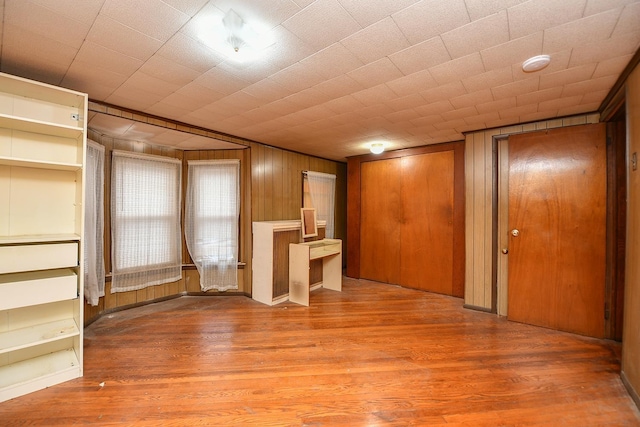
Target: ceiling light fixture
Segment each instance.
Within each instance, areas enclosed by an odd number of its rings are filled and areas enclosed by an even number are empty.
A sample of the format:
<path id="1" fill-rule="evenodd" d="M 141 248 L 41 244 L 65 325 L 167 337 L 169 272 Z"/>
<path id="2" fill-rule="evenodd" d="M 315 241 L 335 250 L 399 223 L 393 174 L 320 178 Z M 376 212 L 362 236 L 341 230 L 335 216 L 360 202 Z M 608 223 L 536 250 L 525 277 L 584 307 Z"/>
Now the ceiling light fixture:
<path id="1" fill-rule="evenodd" d="M 538 55 L 533 57 L 532 57 L 523 62 L 522 66 L 523 72 L 533 72 L 541 70 L 548 66 L 550 62 L 550 55 Z"/>
<path id="2" fill-rule="evenodd" d="M 383 143 L 379 142 L 375 142 L 370 145 L 370 149 L 371 153 L 376 154 L 380 154 L 384 151 L 385 147 Z"/>
<path id="3" fill-rule="evenodd" d="M 206 28 L 200 32 L 199 37 L 203 42 L 215 50 L 229 58 L 237 62 L 245 62 L 259 58 L 265 49 L 274 44 L 274 40 L 265 29 L 261 28 L 255 24 L 249 24 L 242 19 L 236 12 L 230 9 L 225 16 L 206 23 Z"/>

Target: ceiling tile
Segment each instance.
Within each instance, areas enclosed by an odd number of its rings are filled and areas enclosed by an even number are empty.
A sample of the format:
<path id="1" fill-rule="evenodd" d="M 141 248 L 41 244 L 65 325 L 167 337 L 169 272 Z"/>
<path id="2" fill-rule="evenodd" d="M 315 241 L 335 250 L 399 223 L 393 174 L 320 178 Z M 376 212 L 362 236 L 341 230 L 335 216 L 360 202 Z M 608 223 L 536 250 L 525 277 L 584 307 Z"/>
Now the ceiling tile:
<path id="1" fill-rule="evenodd" d="M 447 121 L 464 119 L 464 117 L 471 116 L 478 114 L 477 110 L 474 106 L 464 107 L 466 108 L 457 109 L 442 113 L 443 119 Z"/>
<path id="2" fill-rule="evenodd" d="M 397 95 L 390 89 L 385 84 L 381 84 L 358 92 L 350 96 L 352 96 L 361 103 L 366 106 L 368 106 L 392 100 L 397 98 Z"/>
<path id="3" fill-rule="evenodd" d="M 513 77 L 511 67 L 509 66 L 503 68 L 495 69 L 463 79 L 462 82 L 468 92 L 476 92 L 484 89 L 488 89 L 494 86 L 499 86 L 513 82 Z"/>
<path id="4" fill-rule="evenodd" d="M 327 79 L 330 79 L 361 67 L 364 63 L 360 60 L 345 47 L 340 43 L 335 43 L 330 46 L 300 61 L 301 63 L 309 66 L 316 70 L 318 74 Z"/>
<path id="5" fill-rule="evenodd" d="M 203 44 L 183 34 L 178 33 L 168 41 L 158 50 L 157 54 L 165 58 L 182 66 L 201 72 L 206 72 L 221 62 L 221 58 L 214 54 L 212 50 L 208 48 Z"/>
<path id="6" fill-rule="evenodd" d="M 95 43 L 128 56 L 143 60 L 149 59 L 161 46 L 162 42 L 141 33 L 105 16 L 99 15 L 94 23 L 86 39 Z M 135 39 L 135 43 L 130 42 Z"/>
<path id="7" fill-rule="evenodd" d="M 616 26 L 612 35 L 614 37 L 622 35 L 629 32 L 637 32 L 638 28 L 638 22 L 640 22 L 640 2 L 636 2 L 626 6 L 622 11 L 619 21 Z"/>
<path id="8" fill-rule="evenodd" d="M 574 48 L 569 65 L 573 67 L 586 64 L 593 63 L 621 56 L 629 55 L 635 53 L 640 42 L 640 30 L 632 33 L 626 33 L 622 35 L 613 37 L 607 40 Z"/>
<path id="9" fill-rule="evenodd" d="M 388 17 L 367 27 L 344 39 L 340 43 L 344 46 L 363 63 L 367 64 L 389 55 L 399 50 L 409 47 L 409 43 L 391 17 Z"/>
<path id="10" fill-rule="evenodd" d="M 107 48 L 101 45 L 86 40 L 78 52 L 75 61 L 87 64 L 91 64 L 95 67 L 104 69 L 111 72 L 125 76 L 130 76 L 145 63 L 141 60 L 128 56 L 116 51 Z"/>
<path id="11" fill-rule="evenodd" d="M 106 88 L 110 88 L 109 94 L 122 85 L 129 77 L 103 68 L 97 64 L 89 62 L 74 61 L 66 73 L 63 81 L 66 86 L 92 88 L 93 85 L 102 86 L 101 92 Z M 90 89 L 91 98 L 97 100 L 103 100 L 99 94 Z"/>
<path id="12" fill-rule="evenodd" d="M 406 75 L 421 71 L 446 62 L 450 60 L 451 56 L 444 45 L 442 39 L 438 36 L 405 49 L 393 54 L 389 55 L 389 59 Z"/>
<path id="13" fill-rule="evenodd" d="M 363 28 L 368 26 L 376 22 L 417 2 L 419 0 L 396 0 L 392 1 L 384 0 L 368 0 L 364 2 L 360 0 L 339 0 L 341 4 Z"/>
<path id="14" fill-rule="evenodd" d="M 540 89 L 562 86 L 569 84 L 586 80 L 592 76 L 596 66 L 594 63 L 572 68 L 554 73 L 543 75 L 540 76 Z"/>
<path id="15" fill-rule="evenodd" d="M 282 69 L 287 67 L 306 58 L 316 52 L 312 47 L 305 43 L 299 38 L 291 32 L 282 26 L 278 26 L 273 30 L 273 34 L 276 41 L 274 45 L 267 49 L 266 53 L 268 61 Z"/>
<path id="16" fill-rule="evenodd" d="M 293 104 L 297 105 L 302 108 L 308 108 L 328 101 L 332 98 L 329 95 L 316 89 L 316 87 L 312 87 L 300 91 L 289 96 L 285 98 L 285 99 Z"/>
<path id="17" fill-rule="evenodd" d="M 607 10 L 624 7 L 625 5 L 637 2 L 637 0 L 588 0 L 587 3 L 584 14 L 584 16 L 588 16 L 600 13 Z"/>
<path id="18" fill-rule="evenodd" d="M 193 16 L 207 4 L 208 0 L 162 0 L 163 2 L 180 11 L 190 16 Z M 72 1 L 74 0 L 67 0 Z"/>
<path id="19" fill-rule="evenodd" d="M 77 49 L 46 37 L 15 27 L 5 21 L 4 26 L 5 33 L 2 39 L 2 59 L 0 63 L 2 71 L 45 82 L 51 84 L 60 84 L 66 71 L 72 62 L 77 53 Z"/>
<path id="20" fill-rule="evenodd" d="M 159 79 L 174 84 L 182 86 L 188 84 L 200 75 L 200 72 L 184 66 L 181 64 L 170 60 L 160 55 L 154 55 L 140 67 L 140 71 Z"/>
<path id="21" fill-rule="evenodd" d="M 217 67 L 215 67 L 203 74 L 202 74 L 194 81 L 200 85 L 211 88 L 216 91 L 227 95 L 243 89 L 251 84 L 237 77 L 232 73 L 228 72 Z"/>
<path id="22" fill-rule="evenodd" d="M 495 87 L 491 89 L 495 99 L 497 100 L 501 99 L 514 97 L 523 94 L 540 90 L 540 77 L 536 76 L 533 76 L 528 79 L 516 81 L 505 85 Z"/>
<path id="23" fill-rule="evenodd" d="M 455 109 L 448 99 L 446 100 L 436 101 L 414 108 L 420 114 L 424 116 L 428 116 L 439 115 L 445 112 L 450 111 Z"/>
<path id="24" fill-rule="evenodd" d="M 517 101 L 516 105 L 519 106 L 531 104 L 538 104 L 538 103 L 558 98 L 561 96 L 563 89 L 562 87 L 553 87 L 550 88 L 523 94 L 516 97 Z"/>
<path id="25" fill-rule="evenodd" d="M 100 13 L 126 26 L 157 40 L 167 41 L 192 17 L 180 11 L 159 0 L 106 0 L 106 1 Z"/>
<path id="26" fill-rule="evenodd" d="M 508 11 L 509 23 L 511 38 L 514 39 L 535 33 L 551 27 L 563 24 L 570 21 L 580 19 L 585 8 L 586 0 L 531 0 L 509 8 Z"/>
<path id="27" fill-rule="evenodd" d="M 399 111 L 411 109 L 424 105 L 426 102 L 424 98 L 419 94 L 415 93 L 415 94 L 405 96 L 384 102 L 396 112 Z"/>
<path id="28" fill-rule="evenodd" d="M 482 59 L 486 69 L 490 70 L 503 68 L 511 65 L 515 63 L 519 63 L 533 56 L 538 55 L 543 53 L 542 49 L 543 41 L 543 32 L 538 32 L 508 42 L 503 44 L 486 49 L 481 52 Z"/>
<path id="29" fill-rule="evenodd" d="M 414 44 L 427 40 L 470 22 L 464 0 L 450 0 L 446 1 L 436 0 L 422 0 L 392 15 L 393 19 L 400 28 L 410 42 Z"/>
<path id="30" fill-rule="evenodd" d="M 449 100 L 454 97 L 460 96 L 466 94 L 467 92 L 465 88 L 460 81 L 456 81 L 445 85 L 440 86 L 420 92 L 424 99 L 430 103 L 443 100 Z"/>
<path id="31" fill-rule="evenodd" d="M 538 105 L 536 104 L 521 105 L 523 106 L 514 107 L 498 111 L 501 119 L 513 118 L 516 123 L 517 119 L 521 115 L 534 113 L 538 111 Z"/>
<path id="32" fill-rule="evenodd" d="M 278 84 L 285 87 L 294 92 L 306 89 L 320 83 L 323 79 L 311 66 L 300 63 L 296 63 L 270 76 L 269 79 Z"/>
<path id="33" fill-rule="evenodd" d="M 354 111 L 362 108 L 365 105 L 353 96 L 349 95 L 334 99 L 326 103 L 325 106 L 330 109 L 337 114 L 341 114 Z"/>
<path id="34" fill-rule="evenodd" d="M 493 101 L 493 95 L 490 89 L 484 89 L 482 90 L 451 98 L 450 101 L 453 106 L 457 109 L 459 109 L 484 103 Z"/>
<path id="35" fill-rule="evenodd" d="M 506 10 L 472 22 L 440 35 L 448 51 L 452 58 L 459 58 L 509 41 L 509 30 Z"/>
<path id="36" fill-rule="evenodd" d="M 387 82 L 387 86 L 399 96 L 404 96 L 436 87 L 438 84 L 432 76 L 428 69 L 418 72 Z"/>
<path id="37" fill-rule="evenodd" d="M 563 98 L 559 98 L 547 101 L 541 102 L 538 106 L 538 111 L 549 111 L 558 110 L 564 108 L 570 107 L 576 104 L 579 104 L 582 98 L 582 94 L 580 95 L 571 97 Z"/>
<path id="38" fill-rule="evenodd" d="M 476 110 L 481 114 L 487 114 L 493 112 L 499 111 L 510 108 L 514 108 L 517 106 L 516 97 L 514 96 L 509 98 L 503 98 L 498 100 L 476 105 Z"/>
<path id="39" fill-rule="evenodd" d="M 597 78 L 612 75 L 619 76 L 633 57 L 634 56 L 630 54 L 605 60 L 598 63 L 593 75 L 592 78 Z"/>
<path id="40" fill-rule="evenodd" d="M 338 2 L 337 0 L 317 0 L 307 7 L 284 22 L 282 25 L 307 44 L 317 49 L 322 49 L 361 29 L 361 27 Z"/>
<path id="41" fill-rule="evenodd" d="M 62 15 L 80 23 L 90 26 L 103 6 L 105 0 L 86 0 L 79 2 L 76 0 L 27 0 L 32 3 L 39 5 L 48 9 L 56 15 L 53 16 Z M 21 0 L 21 2 L 25 2 L 26 0 Z"/>
<path id="42" fill-rule="evenodd" d="M 543 52 L 550 53 L 565 50 L 586 44 L 591 44 L 599 41 L 608 39 L 618 21 L 619 11 L 613 10 L 594 15 L 544 30 Z"/>
<path id="43" fill-rule="evenodd" d="M 8 22 L 17 27 L 69 46 L 78 49 L 86 37 L 92 22 L 86 23 L 75 20 L 54 10 L 43 7 L 24 0 L 22 1 L 13 1 L 5 2 L 4 13 L 3 19 Z M 54 21 L 57 25 L 49 25 Z"/>
<path id="44" fill-rule="evenodd" d="M 340 97 L 354 93 L 364 89 L 361 84 L 360 84 L 350 77 L 346 75 L 341 75 L 330 80 L 325 81 L 313 87 L 326 95 L 331 99 L 340 98 Z"/>
<path id="45" fill-rule="evenodd" d="M 378 85 L 387 81 L 396 79 L 402 77 L 403 74 L 398 69 L 389 59 L 385 57 L 375 62 L 371 63 L 352 71 L 346 74 L 366 88 L 372 87 Z"/>
<path id="46" fill-rule="evenodd" d="M 465 0 L 468 12 L 471 20 L 474 21 L 503 10 L 515 5 L 520 4 L 526 0 Z"/>
<path id="47" fill-rule="evenodd" d="M 250 85 L 242 89 L 245 92 L 250 94 L 256 98 L 261 100 L 266 103 L 276 101 L 294 93 L 294 91 L 289 90 L 285 87 L 269 79 L 266 79 Z"/>
<path id="48" fill-rule="evenodd" d="M 440 65 L 435 66 L 429 69 L 430 73 L 439 84 L 445 84 L 467 78 L 474 75 L 483 73 L 486 71 L 479 53 L 475 53 L 467 56 L 456 59 Z"/>
<path id="49" fill-rule="evenodd" d="M 561 96 L 566 97 L 582 95 L 603 90 L 611 90 L 617 79 L 617 75 L 611 75 L 602 77 L 565 85 Z"/>

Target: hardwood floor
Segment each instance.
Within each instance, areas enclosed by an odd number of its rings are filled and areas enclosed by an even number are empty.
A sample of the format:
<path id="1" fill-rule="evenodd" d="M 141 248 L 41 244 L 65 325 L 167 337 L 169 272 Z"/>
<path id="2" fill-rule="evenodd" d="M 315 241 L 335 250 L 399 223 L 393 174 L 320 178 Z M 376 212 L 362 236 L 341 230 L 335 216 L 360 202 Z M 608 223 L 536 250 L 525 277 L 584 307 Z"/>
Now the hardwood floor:
<path id="1" fill-rule="evenodd" d="M 381 426 L 494 425 L 640 426 L 640 414 L 619 379 L 620 344 L 510 322 L 495 315 L 463 309 L 460 299 L 370 282 L 345 278 L 342 293 L 322 289 L 311 294 L 311 307 L 285 303 L 270 308 L 245 297 L 185 297 L 104 316 L 85 330 L 85 377 L 0 404 L 0 425 L 70 425 L 74 424 L 171 426 L 240 425 L 279 426 Z"/>

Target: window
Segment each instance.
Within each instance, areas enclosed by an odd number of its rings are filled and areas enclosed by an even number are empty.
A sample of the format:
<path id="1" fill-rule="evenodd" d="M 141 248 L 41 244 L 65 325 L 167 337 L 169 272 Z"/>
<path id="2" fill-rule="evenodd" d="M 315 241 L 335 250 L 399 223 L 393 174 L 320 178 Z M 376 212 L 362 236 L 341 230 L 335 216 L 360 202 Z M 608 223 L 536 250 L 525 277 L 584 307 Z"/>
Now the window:
<path id="1" fill-rule="evenodd" d="M 200 284 L 203 291 L 214 289 L 221 291 L 238 288 L 237 275 L 239 232 L 239 217 L 240 205 L 239 182 L 240 164 L 239 160 L 210 160 L 206 161 L 189 161 L 185 215 L 185 236 L 188 249 L 200 275 Z"/>
<path id="2" fill-rule="evenodd" d="M 84 293 L 86 301 L 93 306 L 98 305 L 99 298 L 104 296 L 105 279 L 104 252 L 104 162 L 105 151 L 104 147 L 93 141 L 88 141 L 85 170 L 85 213 L 84 236 Z"/>
<path id="3" fill-rule="evenodd" d="M 315 208 L 317 213 L 317 220 L 326 221 L 325 238 L 334 238 L 335 195 L 335 187 L 336 175 L 317 172 L 308 171 L 304 173 L 304 188 L 303 203 L 304 207 Z"/>
<path id="4" fill-rule="evenodd" d="M 144 288 L 148 286 L 176 281 L 181 278 L 181 246 L 180 211 L 181 161 L 176 159 L 125 152 L 114 151 L 112 162 L 112 192 L 111 206 L 112 228 L 112 292 L 130 291 Z"/>

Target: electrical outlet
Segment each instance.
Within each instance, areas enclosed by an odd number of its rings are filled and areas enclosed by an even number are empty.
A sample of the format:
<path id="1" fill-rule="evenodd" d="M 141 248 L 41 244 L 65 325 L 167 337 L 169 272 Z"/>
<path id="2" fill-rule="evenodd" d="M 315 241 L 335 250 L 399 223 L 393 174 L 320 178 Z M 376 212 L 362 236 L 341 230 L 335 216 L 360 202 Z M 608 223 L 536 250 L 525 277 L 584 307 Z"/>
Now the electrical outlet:
<path id="1" fill-rule="evenodd" d="M 637 154 L 638 153 L 634 152 L 631 157 L 631 163 L 632 171 L 636 171 L 637 169 L 638 164 L 637 163 Z"/>

